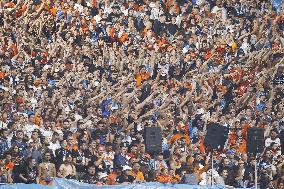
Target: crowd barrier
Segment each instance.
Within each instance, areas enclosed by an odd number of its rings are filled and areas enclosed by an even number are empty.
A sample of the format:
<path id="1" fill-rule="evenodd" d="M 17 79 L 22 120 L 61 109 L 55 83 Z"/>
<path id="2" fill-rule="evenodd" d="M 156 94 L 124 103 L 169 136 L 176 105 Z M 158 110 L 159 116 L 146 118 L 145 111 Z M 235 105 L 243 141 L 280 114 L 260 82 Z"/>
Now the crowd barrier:
<path id="1" fill-rule="evenodd" d="M 56 178 L 52 186 L 47 186 L 36 184 L 14 184 L 0 185 L 0 189 L 226 189 L 225 187 L 221 186 L 198 186 L 194 185 L 178 184 L 170 184 L 152 183 L 154 182 L 136 184 L 126 185 L 103 186 L 100 186 L 88 184 L 73 180 L 61 179 Z"/>

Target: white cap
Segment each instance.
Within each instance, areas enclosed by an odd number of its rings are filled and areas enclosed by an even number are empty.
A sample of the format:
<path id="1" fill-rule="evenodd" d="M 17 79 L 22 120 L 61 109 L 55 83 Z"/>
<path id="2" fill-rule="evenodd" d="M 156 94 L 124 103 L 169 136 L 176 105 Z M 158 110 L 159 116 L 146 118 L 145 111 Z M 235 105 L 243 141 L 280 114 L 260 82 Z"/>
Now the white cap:
<path id="1" fill-rule="evenodd" d="M 51 68 L 51 65 L 44 65 L 43 69 L 47 69 Z"/>
<path id="2" fill-rule="evenodd" d="M 99 179 L 101 179 L 109 176 L 107 175 L 109 174 L 102 172 L 104 173 L 100 173 L 99 175 Z"/>
<path id="3" fill-rule="evenodd" d="M 127 166 L 123 166 L 123 171 L 128 170 L 132 170 L 132 168 L 130 166 L 126 165 Z"/>
<path id="4" fill-rule="evenodd" d="M 214 169 L 213 169 L 213 177 L 218 177 L 219 176 L 218 172 Z M 212 173 L 211 174 L 212 170 L 212 169 L 209 169 L 207 172 L 208 175 L 211 175 Z"/>
<path id="5" fill-rule="evenodd" d="M 100 82 L 99 81 L 95 81 L 94 84 L 96 87 L 99 86 Z"/>

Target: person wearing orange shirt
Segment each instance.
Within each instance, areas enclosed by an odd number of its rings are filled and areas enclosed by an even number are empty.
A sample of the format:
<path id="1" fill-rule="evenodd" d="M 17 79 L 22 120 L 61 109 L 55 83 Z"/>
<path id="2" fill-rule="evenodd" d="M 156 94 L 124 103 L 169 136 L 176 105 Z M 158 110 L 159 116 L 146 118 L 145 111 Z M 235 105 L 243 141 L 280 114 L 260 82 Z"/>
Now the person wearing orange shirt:
<path id="1" fill-rule="evenodd" d="M 146 71 L 144 66 L 141 66 L 140 69 L 139 73 L 137 73 L 136 78 L 136 86 L 139 87 L 142 85 L 143 81 L 148 80 L 150 78 L 150 74 Z"/>
<path id="2" fill-rule="evenodd" d="M 171 175 L 172 177 L 171 183 L 177 184 L 180 183 L 181 177 L 177 174 L 176 173 L 172 168 L 171 170 L 169 170 L 170 177 Z"/>
<path id="3" fill-rule="evenodd" d="M 4 79 L 7 75 L 6 73 L 2 72 L 0 72 L 0 79 Z"/>
<path id="4" fill-rule="evenodd" d="M 5 165 L 3 165 L 5 166 L 1 165 L 0 170 L 0 179 L 1 177 L 0 182 L 3 183 L 13 183 L 13 179 L 12 179 L 10 171 L 7 169 Z"/>
<path id="5" fill-rule="evenodd" d="M 114 172 L 112 172 L 108 175 L 107 184 L 110 185 L 115 185 L 116 183 L 116 179 L 118 175 L 118 173 L 113 171 Z"/>
<path id="6" fill-rule="evenodd" d="M 161 173 L 156 179 L 157 181 L 161 183 L 171 183 L 173 179 L 173 178 L 170 174 L 169 176 L 168 170 L 167 168 L 163 168 L 161 169 Z"/>

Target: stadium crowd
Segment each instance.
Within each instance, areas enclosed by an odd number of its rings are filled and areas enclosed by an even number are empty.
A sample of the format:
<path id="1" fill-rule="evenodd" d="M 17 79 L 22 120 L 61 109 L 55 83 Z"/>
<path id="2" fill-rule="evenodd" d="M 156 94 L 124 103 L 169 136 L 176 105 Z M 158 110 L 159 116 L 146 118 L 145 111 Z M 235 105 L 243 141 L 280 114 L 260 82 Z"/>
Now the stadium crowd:
<path id="1" fill-rule="evenodd" d="M 284 74 L 284 26 L 283 7 L 274 8 L 269 1 L 248 0 L 97 0 L 0 0 L 0 98 L 1 104 L 0 123 L 1 135 L 0 142 L 0 183 L 37 183 L 50 185 L 55 177 L 78 180 L 99 185 L 108 185 L 155 181 L 163 183 L 182 183 L 206 185 L 218 184 L 230 187 L 254 187 L 254 165 L 258 163 L 259 185 L 261 189 L 284 188 Z M 207 130 L 213 123 L 229 128 L 229 135 L 223 150 L 209 152 L 204 145 L 204 138 Z M 258 159 L 246 152 L 247 130 L 251 127 L 260 127 L 265 129 L 265 149 Z M 144 127 L 157 127 L 162 128 L 162 153 L 150 154 L 145 151 Z M 214 168 L 211 167 L 211 154 L 214 161 Z"/>

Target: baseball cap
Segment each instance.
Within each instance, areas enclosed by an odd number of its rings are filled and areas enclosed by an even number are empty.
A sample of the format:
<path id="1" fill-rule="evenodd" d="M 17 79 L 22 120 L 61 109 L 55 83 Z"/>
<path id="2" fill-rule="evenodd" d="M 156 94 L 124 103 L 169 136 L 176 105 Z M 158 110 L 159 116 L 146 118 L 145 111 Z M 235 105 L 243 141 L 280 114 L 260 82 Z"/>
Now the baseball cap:
<path id="1" fill-rule="evenodd" d="M 125 171 L 127 170 L 131 170 L 133 169 L 129 166 L 127 165 L 122 167 L 124 168 L 121 170 Z"/>
<path id="2" fill-rule="evenodd" d="M 235 150 L 229 149 L 231 150 L 228 150 L 226 154 L 229 155 L 234 155 L 235 154 Z"/>
<path id="3" fill-rule="evenodd" d="M 99 175 L 99 179 L 104 179 L 102 178 L 108 177 L 108 174 L 103 172 L 104 173 L 100 173 Z"/>

